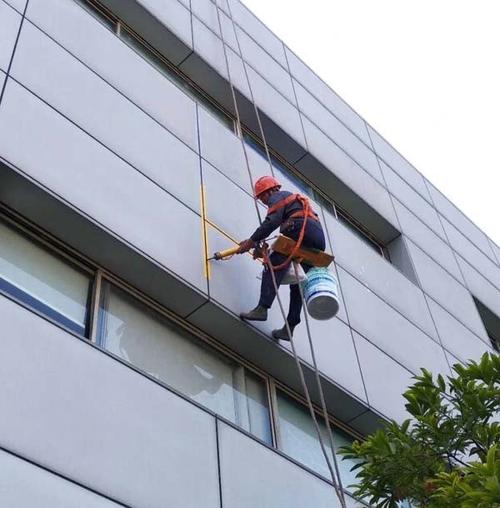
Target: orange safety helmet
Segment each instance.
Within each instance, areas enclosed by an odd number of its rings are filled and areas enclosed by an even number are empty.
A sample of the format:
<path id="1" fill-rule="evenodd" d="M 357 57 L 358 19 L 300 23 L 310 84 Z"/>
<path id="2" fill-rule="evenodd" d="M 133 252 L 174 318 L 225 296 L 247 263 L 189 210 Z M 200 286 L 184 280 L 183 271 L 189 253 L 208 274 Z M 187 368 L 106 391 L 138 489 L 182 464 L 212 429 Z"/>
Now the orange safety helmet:
<path id="1" fill-rule="evenodd" d="M 261 177 L 255 182 L 254 189 L 254 197 L 257 198 L 263 193 L 273 188 L 281 188 L 281 185 L 278 180 L 271 176 L 266 175 L 266 176 Z"/>

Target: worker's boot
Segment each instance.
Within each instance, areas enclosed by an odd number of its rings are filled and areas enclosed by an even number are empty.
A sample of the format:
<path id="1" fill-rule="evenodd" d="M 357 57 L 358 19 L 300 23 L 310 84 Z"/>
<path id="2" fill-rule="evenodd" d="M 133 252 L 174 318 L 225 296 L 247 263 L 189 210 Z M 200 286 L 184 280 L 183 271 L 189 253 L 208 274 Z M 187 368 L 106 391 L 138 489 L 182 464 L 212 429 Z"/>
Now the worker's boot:
<path id="1" fill-rule="evenodd" d="M 279 340 L 290 341 L 290 338 L 285 324 L 282 328 L 273 330 L 272 332 L 272 336 L 275 340 Z M 294 326 L 290 325 L 289 325 L 291 333 L 293 337 Z"/>
<path id="2" fill-rule="evenodd" d="M 268 309 L 262 305 L 258 305 L 257 307 L 250 311 L 246 313 L 240 313 L 240 318 L 245 320 L 252 321 L 266 321 L 268 316 Z"/>

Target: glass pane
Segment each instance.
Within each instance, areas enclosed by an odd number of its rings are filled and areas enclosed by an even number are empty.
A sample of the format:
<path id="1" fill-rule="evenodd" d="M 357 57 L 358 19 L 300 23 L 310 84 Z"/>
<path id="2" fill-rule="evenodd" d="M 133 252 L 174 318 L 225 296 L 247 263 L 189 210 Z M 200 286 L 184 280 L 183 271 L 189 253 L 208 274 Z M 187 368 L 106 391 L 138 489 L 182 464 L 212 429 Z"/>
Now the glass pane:
<path id="1" fill-rule="evenodd" d="M 203 405 L 267 442 L 270 443 L 270 424 L 265 387 L 263 381 L 253 377 L 241 366 L 213 350 L 183 329 L 138 301 L 126 292 L 108 284 L 104 284 L 100 309 L 99 324 L 99 341 L 102 346 L 156 378 L 164 382 L 193 400 Z"/>
<path id="2" fill-rule="evenodd" d="M 363 233 L 360 229 L 350 222 L 347 218 L 342 215 L 342 213 L 338 212 L 338 220 L 345 226 L 354 234 L 367 245 L 379 254 L 383 256 L 383 252 L 380 246 Z"/>
<path id="3" fill-rule="evenodd" d="M 89 275 L 81 271 L 50 251 L 26 237 L 17 230 L 5 223 L 0 222 L 0 288 L 80 334 L 84 335 L 87 316 L 87 305 L 91 281 Z"/>
<path id="4" fill-rule="evenodd" d="M 119 34 L 122 39 L 149 63 L 182 90 L 191 98 L 207 110 L 220 121 L 226 125 L 229 129 L 234 130 L 234 121 L 214 104 L 209 100 L 179 74 L 173 70 L 170 66 L 157 55 L 125 27 L 121 24 L 121 29 Z"/>
<path id="5" fill-rule="evenodd" d="M 331 476 L 321 449 L 314 424 L 307 408 L 289 396 L 278 391 L 277 395 L 278 401 L 280 448 L 294 459 L 327 478 Z M 351 461 L 343 461 L 341 456 L 337 455 L 338 462 L 344 488 L 355 482 L 355 473 L 349 471 L 353 464 Z M 336 428 L 333 437 L 336 448 L 354 441 L 349 435 Z M 324 444 L 331 459 L 332 457 L 326 425 L 318 419 Z"/>

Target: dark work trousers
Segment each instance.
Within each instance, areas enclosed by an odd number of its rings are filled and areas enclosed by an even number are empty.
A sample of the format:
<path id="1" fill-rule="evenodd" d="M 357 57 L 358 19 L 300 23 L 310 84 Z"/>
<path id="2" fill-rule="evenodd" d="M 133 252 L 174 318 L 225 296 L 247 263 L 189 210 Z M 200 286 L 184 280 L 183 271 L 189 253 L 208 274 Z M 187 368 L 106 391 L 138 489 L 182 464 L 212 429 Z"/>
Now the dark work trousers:
<path id="1" fill-rule="evenodd" d="M 323 251 L 325 250 L 325 237 L 320 222 L 310 219 L 307 222 L 304 236 L 302 244 L 303 247 L 317 249 Z M 287 320 L 290 326 L 297 326 L 300 322 L 300 316 L 302 308 L 302 301 L 298 284 L 294 284 L 290 286 L 290 302 Z M 259 304 L 267 308 L 271 307 L 276 295 L 270 270 L 266 268 L 263 273 Z M 299 237 L 303 222 L 303 219 L 293 219 L 288 227 L 281 232 L 284 235 L 295 240 Z M 287 256 L 273 251 L 270 257 L 271 262 L 275 267 L 286 261 Z M 282 280 L 288 268 L 289 263 L 284 269 L 274 271 L 277 285 L 279 287 Z M 312 266 L 302 263 L 302 267 L 306 273 Z"/>

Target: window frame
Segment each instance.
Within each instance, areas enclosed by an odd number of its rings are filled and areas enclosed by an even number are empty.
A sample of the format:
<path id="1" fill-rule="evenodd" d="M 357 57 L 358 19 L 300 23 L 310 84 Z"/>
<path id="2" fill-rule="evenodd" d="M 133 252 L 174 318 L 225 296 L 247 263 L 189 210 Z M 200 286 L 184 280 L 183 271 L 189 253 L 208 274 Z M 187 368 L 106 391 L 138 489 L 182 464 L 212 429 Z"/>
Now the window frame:
<path id="1" fill-rule="evenodd" d="M 95 272 L 90 265 L 84 262 L 77 254 L 73 252 L 47 232 L 24 220 L 23 218 L 0 203 L 0 221 L 6 224 L 30 242 L 46 251 L 51 255 L 60 260 L 72 268 L 85 273 L 89 278 L 89 286 L 86 297 L 86 313 L 83 334 L 74 329 L 55 317 L 51 312 L 47 312 L 43 310 L 46 307 L 51 308 L 40 301 L 40 305 L 35 305 L 24 298 L 20 298 L 11 292 L 0 289 L 0 293 L 13 299 L 24 307 L 45 318 L 63 328 L 67 331 L 75 335 L 86 339 L 90 336 L 92 324 L 92 303 L 95 296 Z M 34 297 L 28 299 L 38 301 Z"/>

